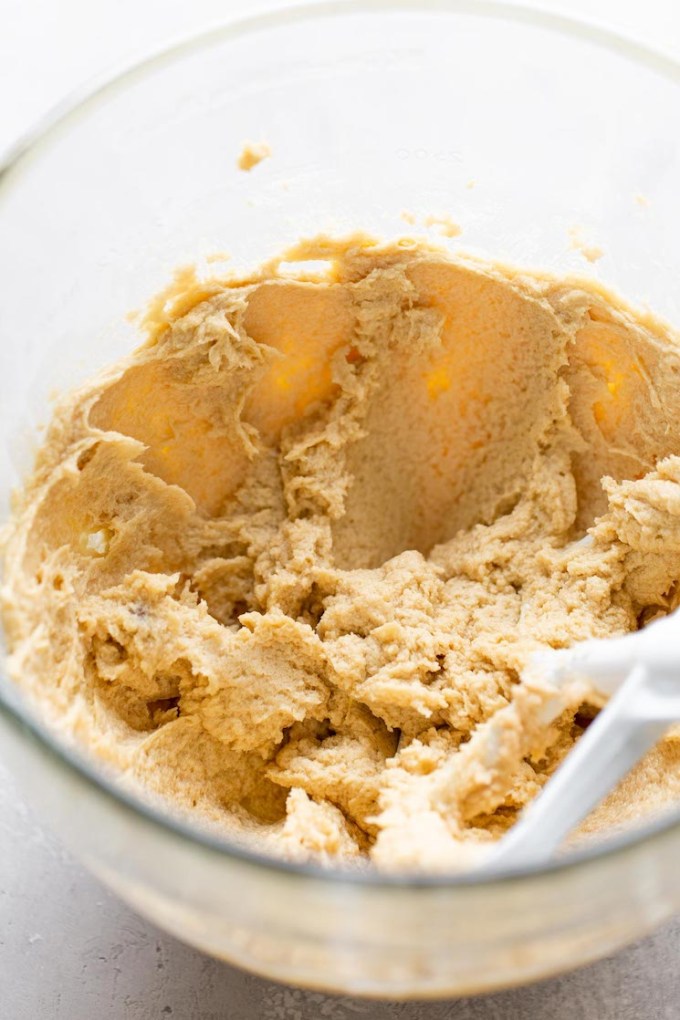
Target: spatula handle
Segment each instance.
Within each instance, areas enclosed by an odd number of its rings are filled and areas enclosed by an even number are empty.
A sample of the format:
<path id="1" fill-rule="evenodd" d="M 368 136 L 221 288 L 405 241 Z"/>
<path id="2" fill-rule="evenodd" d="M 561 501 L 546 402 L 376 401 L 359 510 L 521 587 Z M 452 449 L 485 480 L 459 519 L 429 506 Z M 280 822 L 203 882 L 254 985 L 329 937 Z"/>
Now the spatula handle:
<path id="1" fill-rule="evenodd" d="M 503 838 L 488 863 L 493 866 L 520 863 L 534 864 L 547 860 L 564 839 L 617 784 L 658 740 L 679 716 L 680 697 L 662 678 L 652 682 L 645 666 L 637 665 L 603 711 L 598 715 L 535 800 L 507 836 Z"/>

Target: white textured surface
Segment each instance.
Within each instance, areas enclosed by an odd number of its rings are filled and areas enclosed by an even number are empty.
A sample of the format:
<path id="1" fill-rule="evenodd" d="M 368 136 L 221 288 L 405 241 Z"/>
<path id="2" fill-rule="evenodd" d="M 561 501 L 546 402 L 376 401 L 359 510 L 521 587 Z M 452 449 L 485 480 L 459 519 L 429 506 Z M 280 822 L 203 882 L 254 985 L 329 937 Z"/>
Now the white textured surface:
<path id="1" fill-rule="evenodd" d="M 350 1020 L 359 1016 L 379 1020 L 629 1020 L 678 1020 L 680 1016 L 680 920 L 612 959 L 550 982 L 485 998 L 428 1004 L 367 1003 L 276 986 L 213 961 L 169 938 L 134 915 L 68 856 L 24 806 L 10 779 L 0 767 L 0 1020 Z M 188 31 L 199 30 L 234 13 L 279 5 L 283 0 L 191 0 L 0 0 L 0 151 L 64 94 L 94 75 Z M 680 55 L 680 8 L 675 0 L 562 0 L 543 0 L 542 6 L 606 22 L 650 44 Z"/>

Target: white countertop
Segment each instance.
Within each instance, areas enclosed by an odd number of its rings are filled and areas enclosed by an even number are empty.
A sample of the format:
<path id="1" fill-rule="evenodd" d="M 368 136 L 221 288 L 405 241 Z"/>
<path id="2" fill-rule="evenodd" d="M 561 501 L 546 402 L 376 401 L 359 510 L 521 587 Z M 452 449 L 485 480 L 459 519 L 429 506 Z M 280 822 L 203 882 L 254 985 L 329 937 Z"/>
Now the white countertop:
<path id="1" fill-rule="evenodd" d="M 672 1020 L 680 1019 L 680 919 L 612 959 L 555 980 L 489 997 L 442 1003 L 379 1003 L 345 999 L 274 985 L 228 967 L 178 943 L 132 913 L 69 856 L 24 805 L 7 773 L 0 767 L 0 1020 L 281 1020 L 348 1020 L 359 1017 L 381 1020 Z M 280 5 L 283 0 L 191 0 L 0 0 L 0 151 L 57 100 L 95 75 L 184 33 L 221 21 L 235 12 Z M 668 52 L 680 53 L 680 8 L 675 0 L 543 0 L 542 6 L 604 22 Z"/>

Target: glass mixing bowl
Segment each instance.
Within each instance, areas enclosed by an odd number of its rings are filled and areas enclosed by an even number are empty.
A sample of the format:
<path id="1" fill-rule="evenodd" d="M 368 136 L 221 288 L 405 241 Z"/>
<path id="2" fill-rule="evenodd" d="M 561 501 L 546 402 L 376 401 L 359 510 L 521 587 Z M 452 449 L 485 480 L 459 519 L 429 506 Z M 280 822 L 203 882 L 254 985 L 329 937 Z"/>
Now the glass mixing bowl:
<path id="1" fill-rule="evenodd" d="M 401 215 L 451 214 L 463 233 L 445 244 L 517 263 L 598 275 L 628 297 L 680 323 L 680 234 L 677 225 L 680 160 L 680 67 L 599 29 L 499 2 L 367 2 L 298 6 L 228 25 L 155 56 L 54 117 L 9 156 L 0 176 L 0 371 L 1 477 L 5 496 L 29 468 L 37 429 L 48 417 L 50 394 L 83 378 L 136 343 L 139 334 L 126 316 L 169 280 L 173 267 L 227 249 L 234 265 L 252 265 L 303 235 L 358 228 L 389 238 L 406 231 Z M 359 876 L 265 860 L 175 821 L 115 786 L 97 767 L 44 730 L 8 682 L 2 681 L 0 749 L 29 799 L 87 865 L 131 904 L 171 933 L 217 956 L 279 980 L 355 993 L 396 997 L 464 994 L 528 981 L 612 952 L 680 908 L 680 815 L 572 855 L 549 867 L 488 878 Z M 273 156 L 247 174 L 236 170 L 236 158 L 246 138 L 269 143 Z M 592 266 L 570 242 L 569 230 L 577 227 L 604 255 Z"/>

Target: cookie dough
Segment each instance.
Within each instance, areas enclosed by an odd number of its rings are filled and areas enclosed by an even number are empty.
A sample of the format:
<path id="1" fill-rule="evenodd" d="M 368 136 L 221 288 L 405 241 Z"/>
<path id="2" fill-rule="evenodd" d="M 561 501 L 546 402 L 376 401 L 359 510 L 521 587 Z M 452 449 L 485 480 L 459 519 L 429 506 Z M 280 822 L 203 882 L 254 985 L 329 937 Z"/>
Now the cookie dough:
<path id="1" fill-rule="evenodd" d="M 250 171 L 265 159 L 271 156 L 272 152 L 271 147 L 265 142 L 245 142 L 237 159 L 237 168 L 243 171 Z"/>
<path id="2" fill-rule="evenodd" d="M 543 726 L 523 670 L 532 651 L 630 631 L 677 606 L 680 571 L 680 340 L 675 333 L 592 285 L 449 255 L 421 242 L 378 243 L 358 237 L 304 243 L 247 277 L 212 282 L 181 275 L 174 294 L 156 300 L 147 319 L 148 339 L 135 353 L 61 400 L 5 537 L 2 603 L 12 675 L 54 727 L 104 760 L 125 781 L 265 852 L 329 862 L 371 860 L 383 868 L 454 868 L 474 863 L 487 844 L 501 836 L 542 786 L 601 706 L 580 686 L 557 721 Z M 586 822 L 585 833 L 623 825 L 680 801 L 680 738 L 672 732 Z M 512 704 L 495 765 L 481 754 L 484 723 Z"/>

